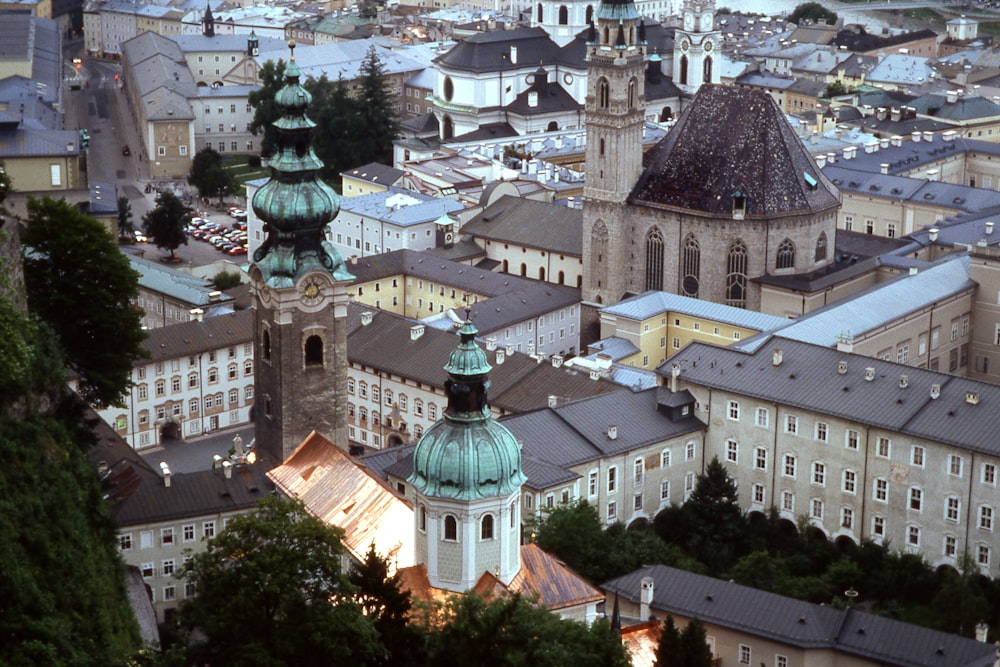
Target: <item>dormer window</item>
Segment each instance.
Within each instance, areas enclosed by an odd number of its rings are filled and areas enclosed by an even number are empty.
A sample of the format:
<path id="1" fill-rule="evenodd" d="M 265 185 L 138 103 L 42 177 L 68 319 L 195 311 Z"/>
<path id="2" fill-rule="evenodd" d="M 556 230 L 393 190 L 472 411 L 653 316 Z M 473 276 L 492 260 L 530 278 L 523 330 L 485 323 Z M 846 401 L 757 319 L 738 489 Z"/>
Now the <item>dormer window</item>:
<path id="1" fill-rule="evenodd" d="M 747 198 L 745 193 L 740 188 L 732 194 L 733 210 L 733 218 L 739 220 L 744 219 L 746 212 L 746 208 Z"/>

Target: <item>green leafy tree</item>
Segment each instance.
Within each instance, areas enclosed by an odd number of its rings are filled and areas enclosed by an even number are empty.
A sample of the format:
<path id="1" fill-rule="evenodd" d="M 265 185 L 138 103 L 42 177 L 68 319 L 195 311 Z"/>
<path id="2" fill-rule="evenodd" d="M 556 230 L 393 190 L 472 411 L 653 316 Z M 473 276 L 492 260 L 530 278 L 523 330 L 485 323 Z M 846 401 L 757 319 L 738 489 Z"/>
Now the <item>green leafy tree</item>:
<path id="1" fill-rule="evenodd" d="M 320 175 L 326 179 L 335 179 L 342 172 L 370 161 L 373 138 L 366 134 L 368 129 L 364 119 L 366 113 L 358 99 L 352 97 L 345 81 L 341 79 L 332 82 L 324 76 L 317 79 L 309 78 L 304 85 L 314 97 L 308 114 L 317 125 L 314 135 L 314 150 L 325 165 Z"/>
<path id="2" fill-rule="evenodd" d="M 213 276 L 212 281 L 213 285 L 216 290 L 223 291 L 240 285 L 242 281 L 239 273 L 222 271 Z"/>
<path id="3" fill-rule="evenodd" d="M 184 568 L 184 576 L 195 585 L 198 596 L 182 605 L 180 619 L 186 631 L 199 631 L 189 650 L 189 660 L 200 664 L 223 664 L 236 667 L 276 667 L 284 665 L 354 664 L 367 665 L 380 653 L 372 619 L 365 617 L 340 566 L 344 550 L 341 530 L 327 525 L 307 512 L 299 502 L 267 496 L 253 512 L 232 518 L 226 528 L 208 543 L 206 551 L 195 555 Z"/>
<path id="4" fill-rule="evenodd" d="M 573 570 L 583 576 L 594 581 L 602 580 L 605 571 L 604 560 L 607 556 L 604 547 L 604 531 L 596 509 L 584 500 L 579 500 L 571 504 L 559 507 L 545 514 L 542 521 L 533 529 L 535 533 L 534 540 L 539 547 L 563 560 Z"/>
<path id="5" fill-rule="evenodd" d="M 383 66 L 373 45 L 369 49 L 365 58 L 360 67 L 358 99 L 361 105 L 364 129 L 363 134 L 367 139 L 370 152 L 365 161 L 375 161 L 391 165 L 393 161 L 393 142 L 399 134 L 399 121 L 397 109 L 398 99 L 391 93 L 390 84 Z"/>
<path id="6" fill-rule="evenodd" d="M 276 148 L 276 133 L 272 125 L 282 115 L 275 101 L 275 96 L 284 84 L 283 80 L 286 63 L 282 60 L 276 62 L 269 60 L 259 70 L 260 87 L 248 94 L 248 101 L 254 108 L 254 115 L 249 128 L 254 135 L 262 135 L 261 146 L 261 155 L 268 156 L 273 154 Z"/>
<path id="7" fill-rule="evenodd" d="M 834 25 L 838 19 L 838 15 L 817 2 L 808 2 L 797 5 L 787 20 L 800 26 L 803 22 L 814 23 L 825 20 L 828 25 Z"/>
<path id="8" fill-rule="evenodd" d="M 599 620 L 590 626 L 561 618 L 517 595 L 506 595 L 486 600 L 472 593 L 461 596 L 454 596 L 449 599 L 428 631 L 427 641 L 428 653 L 426 667 L 453 667 L 457 665 L 475 665 L 551 667 L 570 665 L 577 667 L 627 667 L 629 659 L 618 635 L 606 620 Z"/>
<path id="9" fill-rule="evenodd" d="M 653 667 L 680 667 L 681 651 L 680 643 L 681 639 L 681 634 L 678 628 L 677 628 L 671 615 L 667 615 L 666 619 L 662 622 L 661 633 L 658 642 Z"/>
<path id="10" fill-rule="evenodd" d="M 119 252 L 114 238 L 97 220 L 62 200 L 29 198 L 27 206 L 28 217 L 22 240 L 24 244 L 23 263 L 29 310 L 53 328 L 69 365 L 79 375 L 79 394 L 97 408 L 122 404 L 122 398 L 130 383 L 129 379 L 133 361 L 146 355 L 142 345 L 145 335 L 141 325 L 141 312 L 132 305 L 138 293 L 138 274 L 132 270 L 126 257 Z"/>
<path id="11" fill-rule="evenodd" d="M 707 465 L 704 474 L 698 476 L 694 489 L 683 508 L 690 519 L 692 545 L 700 561 L 707 563 L 713 572 L 720 572 L 730 564 L 738 545 L 742 543 L 746 533 L 746 525 L 742 510 L 739 505 L 736 484 L 716 456 Z"/>
<path id="12" fill-rule="evenodd" d="M 117 221 L 118 239 L 134 238 L 134 230 L 132 224 L 132 210 L 130 202 L 127 196 L 121 194 L 117 201 Z"/>
<path id="13" fill-rule="evenodd" d="M 678 667 L 712 667 L 712 654 L 707 642 L 707 635 L 704 625 L 696 618 L 692 618 L 681 634 L 680 641 L 680 652 L 683 662 L 679 663 Z"/>
<path id="14" fill-rule="evenodd" d="M 398 572 L 390 577 L 387 561 L 378 554 L 372 543 L 363 562 L 352 566 L 348 578 L 355 591 L 354 596 L 366 618 L 371 620 L 385 651 L 377 657 L 373 664 L 400 666 L 421 665 L 423 636 L 416 627 L 408 623 L 411 606 L 410 592 L 402 589 Z"/>
<path id="15" fill-rule="evenodd" d="M 846 94 L 849 92 L 846 86 L 841 81 L 835 81 L 829 84 L 822 95 L 823 98 L 828 99 Z"/>
<path id="16" fill-rule="evenodd" d="M 196 187 L 202 197 L 221 197 L 230 194 L 234 191 L 234 181 L 231 175 L 224 167 L 221 155 L 209 146 L 199 151 L 194 157 L 188 177 L 188 183 Z"/>
<path id="17" fill-rule="evenodd" d="M 146 214 L 143 219 L 143 229 L 152 242 L 159 248 L 170 251 L 169 260 L 177 261 L 176 250 L 181 244 L 187 245 L 187 235 L 184 229 L 190 220 L 190 216 L 180 199 L 169 190 L 165 190 L 157 196 L 155 208 Z"/>
<path id="18" fill-rule="evenodd" d="M 77 427 L 80 407 L 65 393 L 65 372 L 58 341 L 49 326 L 30 319 L 10 302 L 0 297 L 0 455 L 5 463 L 0 469 L 0 601 L 0 665 L 40 665 L 93 667 L 121 664 L 142 645 L 125 589 L 124 568 L 118 550 L 116 536 L 96 473 L 84 450 L 93 440 L 86 431 Z"/>

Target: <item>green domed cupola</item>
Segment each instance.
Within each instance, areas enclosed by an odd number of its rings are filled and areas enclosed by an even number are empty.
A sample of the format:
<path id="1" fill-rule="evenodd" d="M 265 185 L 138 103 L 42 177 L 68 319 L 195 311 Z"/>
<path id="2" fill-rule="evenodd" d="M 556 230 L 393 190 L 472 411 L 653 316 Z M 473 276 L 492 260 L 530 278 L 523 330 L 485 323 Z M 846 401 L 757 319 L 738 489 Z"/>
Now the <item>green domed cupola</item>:
<path id="1" fill-rule="evenodd" d="M 461 340 L 444 367 L 449 374 L 445 386 L 448 397 L 448 406 L 441 419 L 426 431 L 416 445 L 413 461 L 413 471 L 408 481 L 417 491 L 425 496 L 467 501 L 483 498 L 506 496 L 516 492 L 527 479 L 522 471 L 520 446 L 507 428 L 494 420 L 487 401 L 489 364 L 486 355 L 474 340 L 477 330 L 468 318 L 459 331 Z"/>
<path id="2" fill-rule="evenodd" d="M 340 205 L 338 194 L 318 177 L 323 164 L 312 148 L 312 130 L 316 125 L 305 115 L 312 96 L 300 83 L 301 72 L 294 59 L 294 41 L 289 41 L 292 56 L 285 70 L 285 84 L 274 97 L 282 115 L 273 125 L 277 134 L 277 148 L 269 163 L 271 179 L 254 194 L 252 206 L 258 218 L 265 222 L 266 240 L 254 253 L 253 260 L 260 269 L 267 284 L 273 288 L 291 287 L 308 271 L 325 270 L 338 282 L 354 278 L 347 270 L 339 251 L 325 240 L 325 226 L 339 213 Z"/>

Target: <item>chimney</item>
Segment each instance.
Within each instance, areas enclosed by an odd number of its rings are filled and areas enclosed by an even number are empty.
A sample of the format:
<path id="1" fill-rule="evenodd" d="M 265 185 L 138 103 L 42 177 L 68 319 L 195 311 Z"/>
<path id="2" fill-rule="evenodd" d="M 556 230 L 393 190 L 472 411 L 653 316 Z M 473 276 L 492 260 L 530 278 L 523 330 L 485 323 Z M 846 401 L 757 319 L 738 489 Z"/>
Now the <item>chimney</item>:
<path id="1" fill-rule="evenodd" d="M 528 95 L 528 104 L 529 108 L 536 108 L 538 105 L 538 93 L 535 91 L 530 91 Z"/>
<path id="2" fill-rule="evenodd" d="M 410 337 L 411 341 L 420 339 L 425 331 L 425 324 L 415 324 L 410 329 Z"/>
<path id="3" fill-rule="evenodd" d="M 949 90 L 947 92 L 946 99 L 948 104 L 956 104 L 958 97 L 958 91 Z"/>
<path id="4" fill-rule="evenodd" d="M 938 238 L 939 230 L 938 228 L 931 228 L 929 231 L 929 237 L 928 237 L 931 242 L 936 242 Z"/>
<path id="5" fill-rule="evenodd" d="M 985 234 L 990 235 L 993 233 L 994 224 L 995 223 L 991 221 L 987 221 L 985 224 Z"/>
<path id="6" fill-rule="evenodd" d="M 372 322 L 374 313 L 371 311 L 364 311 L 361 315 L 361 322 L 362 326 L 369 326 Z"/>
<path id="7" fill-rule="evenodd" d="M 351 255 L 350 260 L 351 265 L 356 265 L 358 260 L 358 255 L 354 254 L 356 255 Z"/>
<path id="8" fill-rule="evenodd" d="M 485 342 L 487 351 L 496 351 L 498 344 L 496 336 L 488 336 Z"/>
<path id="9" fill-rule="evenodd" d="M 890 167 L 889 163 L 881 163 L 880 166 L 880 173 L 883 175 L 887 175 Z"/>
<path id="10" fill-rule="evenodd" d="M 864 377 L 865 381 L 872 382 L 875 378 L 875 367 L 866 367 L 865 370 Z"/>
<path id="11" fill-rule="evenodd" d="M 224 475 L 226 479 L 231 479 L 232 475 L 232 469 L 233 465 L 231 461 L 225 459 L 222 464 Z"/>
<path id="12" fill-rule="evenodd" d="M 558 406 L 558 397 L 555 395 L 548 395 L 547 404 L 549 408 L 554 408 Z"/>
<path id="13" fill-rule="evenodd" d="M 923 137 L 925 142 L 932 142 L 934 134 L 930 131 L 924 131 L 923 133 Z"/>
<path id="14" fill-rule="evenodd" d="M 608 426 L 607 431 L 607 435 L 610 440 L 616 440 L 618 435 L 617 429 L 616 425 L 613 424 Z"/>
<path id="15" fill-rule="evenodd" d="M 884 149 L 889 147 L 889 139 L 887 138 L 880 138 L 878 141 L 879 145 L 881 149 Z"/>
<path id="16" fill-rule="evenodd" d="M 825 168 L 827 158 L 825 154 L 820 154 L 815 157 L 817 165 L 820 169 Z"/>
<path id="17" fill-rule="evenodd" d="M 783 360 L 783 353 L 781 348 L 775 348 L 772 353 L 772 366 L 780 366 Z"/>
<path id="18" fill-rule="evenodd" d="M 848 369 L 848 365 L 846 360 L 839 360 L 838 363 L 837 372 L 841 375 L 845 375 Z"/>
<path id="19" fill-rule="evenodd" d="M 986 644 L 988 637 L 988 631 L 989 627 L 987 623 L 981 622 L 975 626 L 975 640 Z"/>
<path id="20" fill-rule="evenodd" d="M 527 354 L 530 355 L 534 354 L 535 350 L 535 344 L 533 340 L 527 343 Z"/>
<path id="21" fill-rule="evenodd" d="M 171 477 L 172 475 L 168 465 L 165 461 L 160 463 L 161 472 L 163 479 L 165 487 L 171 487 Z"/>
<path id="22" fill-rule="evenodd" d="M 506 347 L 506 354 L 508 357 L 513 356 L 515 352 L 515 348 L 513 344 L 507 344 Z"/>
<path id="23" fill-rule="evenodd" d="M 601 374 L 599 371 L 595 370 L 590 370 L 589 375 L 590 379 L 593 380 L 598 380 L 601 378 Z"/>
<path id="24" fill-rule="evenodd" d="M 511 45 L 509 56 L 511 64 L 516 65 L 518 64 L 518 49 L 516 45 Z"/>
<path id="25" fill-rule="evenodd" d="M 969 391 L 966 392 L 965 401 L 967 404 L 974 405 L 978 405 L 980 397 L 978 392 Z"/>
<path id="26" fill-rule="evenodd" d="M 678 380 L 681 370 L 678 364 L 674 363 L 671 367 L 671 374 L 670 387 L 671 393 L 677 393 L 678 389 Z"/>
<path id="27" fill-rule="evenodd" d="M 208 294 L 209 302 L 211 303 L 215 303 L 221 300 L 222 295 L 221 291 L 213 291 Z"/>
<path id="28" fill-rule="evenodd" d="M 194 308 L 189 311 L 190 315 L 190 320 L 199 322 L 203 321 L 204 310 L 199 308 Z"/>
<path id="29" fill-rule="evenodd" d="M 941 387 L 939 383 L 933 383 L 930 388 L 930 395 L 931 399 L 936 399 L 940 397 Z"/>
<path id="30" fill-rule="evenodd" d="M 551 363 L 554 368 L 560 368 L 563 363 L 563 359 L 562 355 L 556 354 L 551 356 Z"/>
<path id="31" fill-rule="evenodd" d="M 913 143 L 919 143 L 921 140 L 922 135 L 920 131 L 913 131 L 911 135 Z"/>
<path id="32" fill-rule="evenodd" d="M 901 147 L 902 143 L 902 137 L 899 135 L 895 135 L 890 138 L 890 144 L 894 147 Z"/>
<path id="33" fill-rule="evenodd" d="M 220 467 L 223 460 L 222 456 L 216 453 L 213 457 L 213 462 L 212 469 L 215 470 Z"/>
<path id="34" fill-rule="evenodd" d="M 899 376 L 898 384 L 899 388 L 908 388 L 908 377 L 905 373 Z"/>
<path id="35" fill-rule="evenodd" d="M 843 333 L 837 336 L 837 350 L 842 352 L 851 353 L 853 352 L 853 336 L 849 334 Z"/>
<path id="36" fill-rule="evenodd" d="M 495 359 L 496 365 L 501 365 L 504 363 L 506 356 L 505 352 L 506 352 L 504 348 L 500 348 L 496 350 Z"/>
<path id="37" fill-rule="evenodd" d="M 640 609 L 639 614 L 640 620 L 644 621 L 649 619 L 651 615 L 651 611 L 650 607 L 653 601 L 655 588 L 653 577 L 645 577 L 641 580 L 640 597 Z"/>

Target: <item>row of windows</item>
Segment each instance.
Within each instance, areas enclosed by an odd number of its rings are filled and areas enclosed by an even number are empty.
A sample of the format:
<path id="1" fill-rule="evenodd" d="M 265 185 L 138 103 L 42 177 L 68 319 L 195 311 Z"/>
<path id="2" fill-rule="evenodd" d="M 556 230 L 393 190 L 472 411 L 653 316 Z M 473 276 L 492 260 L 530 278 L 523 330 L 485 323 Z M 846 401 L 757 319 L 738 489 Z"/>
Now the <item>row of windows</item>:
<path id="1" fill-rule="evenodd" d="M 445 514 L 441 520 L 443 529 L 442 536 L 443 541 L 459 542 L 458 521 L 453 514 Z M 481 519 L 479 523 L 480 540 L 491 540 L 495 538 L 495 527 L 496 521 L 493 514 L 487 513 Z M 419 508 L 419 530 L 425 534 L 427 530 L 428 519 L 426 506 L 422 505 Z M 515 527 L 517 520 L 516 501 L 513 501 L 509 509 L 509 519 L 511 528 Z"/>
<path id="2" fill-rule="evenodd" d="M 640 486 L 644 483 L 646 462 L 644 457 L 636 457 L 633 462 L 633 486 Z M 618 489 L 618 466 L 610 466 L 606 473 L 606 489 L 609 494 L 616 493 Z M 596 469 L 589 472 L 588 483 L 588 496 L 595 497 L 598 493 L 598 483 L 599 473 Z M 672 459 L 671 449 L 667 448 L 660 453 L 659 463 L 661 469 L 670 467 Z M 684 447 L 684 455 L 685 461 L 694 461 L 696 454 L 696 443 L 688 442 Z"/>
<path id="3" fill-rule="evenodd" d="M 136 546 L 140 549 L 147 549 L 154 548 L 154 530 L 139 531 L 139 545 L 134 545 L 132 532 L 119 534 L 119 548 L 123 551 L 130 551 Z M 177 536 L 173 527 L 165 527 L 160 530 L 160 546 L 170 546 L 176 543 Z M 181 527 L 180 536 L 183 543 L 195 542 L 197 531 L 197 524 L 186 524 Z M 215 520 L 202 521 L 201 530 L 202 539 L 210 539 L 216 535 L 216 524 Z M 228 519 L 223 521 L 223 527 L 228 523 Z"/>
<path id="4" fill-rule="evenodd" d="M 226 407 L 227 394 L 219 393 L 205 396 L 203 399 L 195 398 L 190 399 L 188 403 L 188 415 L 198 414 L 202 399 L 206 410 Z M 183 411 L 183 402 L 177 401 L 156 407 L 156 418 L 160 420 L 165 419 L 168 413 L 173 416 L 181 416 Z M 139 427 L 144 427 L 148 425 L 150 414 L 148 408 L 137 412 L 137 419 Z M 230 409 L 239 404 L 239 389 L 231 389 L 228 393 L 228 401 Z M 251 401 L 254 397 L 254 388 L 252 384 L 244 387 L 243 395 L 246 402 Z M 116 428 L 121 429 L 126 428 L 127 420 L 123 414 L 116 418 Z"/>
<path id="5" fill-rule="evenodd" d="M 158 398 L 166 396 L 167 390 L 167 379 L 159 379 L 153 384 L 154 396 Z M 214 367 L 207 370 L 207 384 L 217 384 L 220 379 L 220 370 Z M 240 377 L 239 366 L 234 363 L 229 365 L 226 371 L 227 380 L 235 380 Z M 179 375 L 170 379 L 170 393 L 182 392 L 182 379 Z M 200 378 L 199 373 L 190 373 L 187 377 L 187 389 L 194 389 L 199 386 Z M 148 384 L 137 384 L 136 391 L 138 400 L 146 400 L 148 396 Z M 253 364 L 252 360 L 246 360 L 243 365 L 243 377 L 253 376 Z M 145 377 L 145 373 L 141 373 L 139 377 Z"/>
<path id="6" fill-rule="evenodd" d="M 378 385 L 369 385 L 363 381 L 355 383 L 354 378 L 348 378 L 348 394 L 356 394 L 361 398 L 368 398 L 377 403 L 384 400 L 385 406 L 393 406 L 394 395 L 397 400 L 397 406 L 400 411 L 409 411 L 409 401 L 406 394 L 395 395 L 389 388 L 382 391 Z M 424 416 L 424 402 L 420 399 L 413 399 L 413 413 L 419 416 Z M 437 419 L 438 409 L 437 404 L 427 402 L 427 415 L 429 419 Z M 365 407 L 359 409 L 365 412 Z"/>
<path id="7" fill-rule="evenodd" d="M 160 361 L 154 364 L 154 374 L 158 376 L 163 375 L 167 369 L 167 362 Z M 209 364 L 214 364 L 221 355 L 217 351 L 213 350 L 206 353 L 206 359 Z M 179 358 L 174 358 L 169 361 L 169 371 L 176 372 L 180 371 L 181 361 Z M 252 343 L 245 343 L 243 346 L 243 356 L 248 357 L 253 353 Z M 188 367 L 193 368 L 198 366 L 199 360 L 197 356 L 192 355 L 188 357 Z M 143 366 L 136 369 L 138 379 L 141 380 L 145 379 L 147 375 L 147 368 Z M 234 359 L 237 355 L 237 347 L 233 346 L 228 348 L 226 355 L 228 359 Z M 244 363 L 244 371 L 247 375 L 252 374 L 252 360 L 248 359 Z M 232 363 L 229 368 L 232 369 L 234 365 Z"/>

